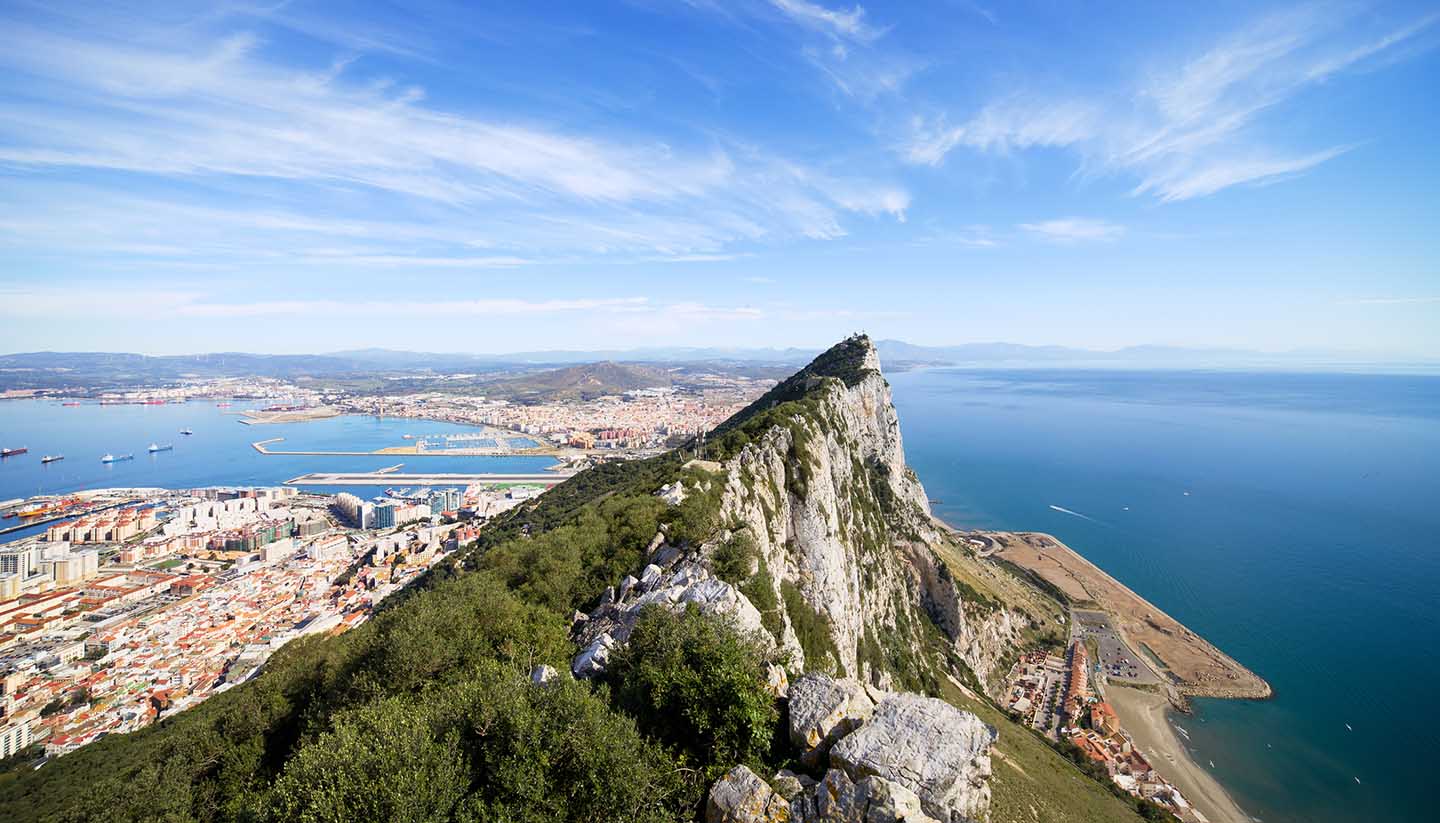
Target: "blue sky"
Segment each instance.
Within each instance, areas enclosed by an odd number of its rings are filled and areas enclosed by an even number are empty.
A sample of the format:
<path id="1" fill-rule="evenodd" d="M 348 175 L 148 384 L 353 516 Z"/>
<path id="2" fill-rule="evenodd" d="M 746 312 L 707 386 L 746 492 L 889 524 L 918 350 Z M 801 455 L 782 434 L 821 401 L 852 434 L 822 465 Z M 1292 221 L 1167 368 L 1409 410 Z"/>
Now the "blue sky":
<path id="1" fill-rule="evenodd" d="M 638 0 L 612 3 L 346 3 L 106 4 L 3 1 L 0 23 L 0 350 L 329 351 L 364 346 L 474 352 L 660 345 L 821 345 L 853 330 L 929 344 L 995 340 L 1108 348 L 1137 344 L 1352 350 L 1396 357 L 1440 355 L 1440 10 L 1434 3 L 1069 3 Z"/>

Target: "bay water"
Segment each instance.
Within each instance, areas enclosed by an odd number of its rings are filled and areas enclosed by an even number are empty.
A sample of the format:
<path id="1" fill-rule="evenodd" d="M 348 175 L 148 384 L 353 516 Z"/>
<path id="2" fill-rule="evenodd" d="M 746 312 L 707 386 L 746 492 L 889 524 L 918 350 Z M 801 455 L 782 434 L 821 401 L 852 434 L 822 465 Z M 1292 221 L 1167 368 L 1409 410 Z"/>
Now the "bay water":
<path id="1" fill-rule="evenodd" d="M 0 400 L 0 447 L 28 447 L 28 453 L 0 460 L 0 500 L 112 487 L 154 487 L 178 489 L 211 486 L 272 486 L 309 472 L 369 472 L 403 463 L 399 473 L 533 473 L 555 464 L 554 458 L 527 456 L 423 456 L 400 454 L 360 455 L 265 455 L 252 448 L 251 442 L 284 438 L 268 448 L 298 451 L 366 451 L 414 444 L 402 436 L 474 433 L 477 427 L 390 417 L 344 416 L 294 423 L 245 425 L 234 412 L 244 408 L 244 400 L 226 409 L 209 402 L 159 405 L 98 405 L 64 406 L 53 400 Z M 300 490 L 330 493 L 347 490 L 367 499 L 382 493 L 383 486 L 329 487 L 303 486 Z M 135 460 L 104 464 L 99 461 L 104 454 L 133 455 Z M 44 529 L 40 527 L 0 536 L 0 542 L 8 542 Z M 149 444 L 174 445 L 174 450 L 149 454 Z M 64 455 L 65 460 L 42 465 L 46 454 Z M 186 427 L 195 433 L 188 436 L 178 433 Z"/>

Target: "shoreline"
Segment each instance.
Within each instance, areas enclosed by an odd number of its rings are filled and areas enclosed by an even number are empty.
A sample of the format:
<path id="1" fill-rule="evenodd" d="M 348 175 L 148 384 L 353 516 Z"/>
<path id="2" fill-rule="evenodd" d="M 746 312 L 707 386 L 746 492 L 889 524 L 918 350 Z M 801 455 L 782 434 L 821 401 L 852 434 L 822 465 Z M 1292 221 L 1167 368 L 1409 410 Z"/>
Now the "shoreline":
<path id="1" fill-rule="evenodd" d="M 1244 694 L 1179 679 L 1163 660 L 1144 662 L 1154 671 L 1160 661 L 1165 669 L 1156 671 L 1162 682 L 1158 692 L 1131 687 L 1102 678 L 1104 699 L 1114 708 L 1122 727 L 1149 762 L 1167 780 L 1178 788 L 1188 803 L 1211 823 L 1255 823 L 1218 779 L 1194 758 L 1170 722 L 1170 712 L 1187 715 L 1191 712 L 1187 697 L 1208 697 L 1227 699 L 1270 699 L 1274 692 L 1269 683 L 1199 636 L 1052 535 L 1043 532 L 967 531 L 958 529 L 932 515 L 932 519 L 955 535 L 983 535 L 997 540 L 985 556 L 994 555 L 1029 571 L 1072 597 L 1076 592 L 1067 591 L 1067 583 L 1079 586 L 1081 591 L 1090 592 L 1079 576 L 1069 580 L 1057 580 L 1007 554 L 1005 537 L 1023 541 L 1026 536 L 1041 538 L 1053 544 L 1046 552 L 1059 552 L 1076 560 L 1078 566 L 1151 612 L 1146 621 L 1168 621 L 1201 644 L 1224 663 L 1254 678 L 1259 687 Z M 1103 598 L 1090 601 L 1098 608 L 1110 615 L 1127 645 L 1131 645 L 1142 658 L 1145 654 L 1119 626 L 1121 605 Z M 1077 603 L 1062 604 L 1070 612 L 1079 607 Z M 1062 562 L 1058 569 L 1066 571 Z"/>
<path id="2" fill-rule="evenodd" d="M 1154 656 L 1146 662 L 1174 693 L 1173 705 L 1180 710 L 1187 710 L 1186 697 L 1263 700 L 1273 697 L 1273 689 L 1267 681 L 1112 576 L 1054 536 L 1043 532 L 983 531 L 1002 544 L 993 554 L 1044 579 L 1071 599 L 1070 608 L 1091 608 L 1087 602 L 1110 616 L 1119 635 L 1131 649 L 1143 657 Z"/>
<path id="3" fill-rule="evenodd" d="M 1220 781 L 1194 759 L 1169 721 L 1170 701 L 1162 695 L 1112 683 L 1105 683 L 1105 698 L 1115 710 L 1121 724 L 1136 746 L 1159 772 L 1179 789 L 1189 803 L 1213 823 L 1252 823 L 1252 818 L 1243 811 Z"/>

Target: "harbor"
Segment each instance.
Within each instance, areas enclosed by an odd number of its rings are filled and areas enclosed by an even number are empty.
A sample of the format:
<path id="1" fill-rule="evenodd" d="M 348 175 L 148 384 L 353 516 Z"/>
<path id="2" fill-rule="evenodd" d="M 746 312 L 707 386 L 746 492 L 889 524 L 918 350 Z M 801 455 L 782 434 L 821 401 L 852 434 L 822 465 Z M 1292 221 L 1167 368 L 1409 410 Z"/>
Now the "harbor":
<path id="1" fill-rule="evenodd" d="M 378 471 L 374 472 L 312 472 L 284 481 L 285 485 L 292 486 L 465 486 L 473 484 L 504 485 L 557 485 L 572 476 L 574 472 L 565 471 L 529 473 L 401 473 Z"/>

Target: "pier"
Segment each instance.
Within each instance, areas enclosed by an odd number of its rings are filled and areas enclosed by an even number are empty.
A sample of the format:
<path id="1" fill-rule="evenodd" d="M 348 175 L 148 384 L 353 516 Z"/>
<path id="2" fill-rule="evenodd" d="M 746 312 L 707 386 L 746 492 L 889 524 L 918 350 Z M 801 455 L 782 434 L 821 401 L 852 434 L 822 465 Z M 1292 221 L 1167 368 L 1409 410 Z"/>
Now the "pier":
<path id="1" fill-rule="evenodd" d="M 285 450 L 270 448 L 271 444 L 282 442 L 286 438 L 278 437 L 254 442 L 250 444 L 257 452 L 267 455 L 369 456 L 378 455 L 401 455 L 453 457 L 494 456 L 554 456 L 563 453 L 559 449 L 541 444 L 531 448 L 515 449 L 507 447 L 484 447 L 443 449 L 428 449 L 415 446 L 392 446 L 370 451 Z"/>
<path id="2" fill-rule="evenodd" d="M 343 486 L 347 485 L 422 486 L 463 486 L 473 484 L 488 484 L 492 485 L 517 484 L 554 486 L 573 476 L 574 472 L 514 473 L 392 473 L 382 472 L 317 472 L 302 475 L 285 481 L 285 485 L 298 486 Z"/>

